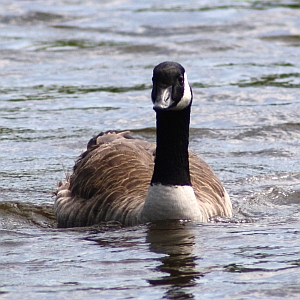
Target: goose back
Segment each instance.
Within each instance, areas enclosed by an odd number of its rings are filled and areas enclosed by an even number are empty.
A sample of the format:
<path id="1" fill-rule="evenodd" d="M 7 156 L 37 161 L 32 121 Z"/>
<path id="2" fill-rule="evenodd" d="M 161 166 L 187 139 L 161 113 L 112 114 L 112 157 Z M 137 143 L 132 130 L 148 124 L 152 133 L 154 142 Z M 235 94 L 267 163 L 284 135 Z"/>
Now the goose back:
<path id="1" fill-rule="evenodd" d="M 155 144 L 131 138 L 127 132 L 106 132 L 91 140 L 86 151 L 81 155 L 75 164 L 73 174 L 64 182 L 58 184 L 57 196 L 55 204 L 55 212 L 59 227 L 89 226 L 103 221 L 116 220 L 127 226 L 139 224 L 139 216 L 146 198 L 154 167 L 155 149 Z M 214 215 L 231 216 L 231 204 L 226 191 L 209 166 L 193 152 L 189 151 L 191 181 L 202 212 L 205 220 Z"/>

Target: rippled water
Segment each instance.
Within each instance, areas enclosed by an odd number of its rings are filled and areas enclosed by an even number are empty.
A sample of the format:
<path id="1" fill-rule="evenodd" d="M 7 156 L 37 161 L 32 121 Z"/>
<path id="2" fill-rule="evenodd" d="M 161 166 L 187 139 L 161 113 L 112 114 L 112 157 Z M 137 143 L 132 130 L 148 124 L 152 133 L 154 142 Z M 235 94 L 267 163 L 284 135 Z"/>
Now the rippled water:
<path id="1" fill-rule="evenodd" d="M 0 1 L 0 62 L 1 74 L 0 97 L 0 231 L 0 299 L 162 299 L 298 299 L 300 294 L 300 171 L 299 141 L 300 137 L 300 8 L 299 1 L 124 1 L 4 1 Z M 89 228 L 60 230 L 56 228 L 52 208 L 55 186 L 72 168 L 75 159 L 84 149 L 88 140 L 100 131 L 112 129 L 130 129 L 134 135 L 151 141 L 155 141 L 155 118 L 150 99 L 152 67 L 165 60 L 179 61 L 186 69 L 194 92 L 190 146 L 210 164 L 223 182 L 232 199 L 235 215 L 231 220 L 217 218 L 207 224 L 163 223 L 126 228 L 110 223 Z"/>

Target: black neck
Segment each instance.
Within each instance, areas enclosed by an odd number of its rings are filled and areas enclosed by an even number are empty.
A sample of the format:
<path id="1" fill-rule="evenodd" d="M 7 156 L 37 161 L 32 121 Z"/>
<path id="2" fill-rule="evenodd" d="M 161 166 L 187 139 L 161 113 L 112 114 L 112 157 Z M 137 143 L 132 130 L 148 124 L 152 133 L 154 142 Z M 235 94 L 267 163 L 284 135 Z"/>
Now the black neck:
<path id="1" fill-rule="evenodd" d="M 190 179 L 188 154 L 189 132 L 190 114 L 191 106 L 189 106 L 183 110 L 173 111 L 156 111 L 157 127 L 157 144 L 154 170 L 151 182 L 151 184 L 155 184 L 159 183 L 165 185 L 191 185 Z"/>

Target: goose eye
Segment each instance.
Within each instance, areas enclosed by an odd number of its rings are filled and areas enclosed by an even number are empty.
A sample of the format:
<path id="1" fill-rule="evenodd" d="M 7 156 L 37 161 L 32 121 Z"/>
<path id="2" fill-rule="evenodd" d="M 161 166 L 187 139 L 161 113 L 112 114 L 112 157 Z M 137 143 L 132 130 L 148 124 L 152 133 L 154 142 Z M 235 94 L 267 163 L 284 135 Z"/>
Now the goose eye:
<path id="1" fill-rule="evenodd" d="M 183 85 L 183 76 L 180 76 L 178 79 L 179 84 L 182 85 Z"/>

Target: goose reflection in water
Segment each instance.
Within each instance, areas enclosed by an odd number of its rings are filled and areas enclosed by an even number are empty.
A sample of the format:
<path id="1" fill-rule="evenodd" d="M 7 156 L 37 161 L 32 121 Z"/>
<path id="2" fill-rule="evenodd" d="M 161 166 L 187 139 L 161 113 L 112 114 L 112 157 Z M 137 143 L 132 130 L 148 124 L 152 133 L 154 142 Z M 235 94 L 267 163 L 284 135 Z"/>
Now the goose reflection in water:
<path id="1" fill-rule="evenodd" d="M 197 270 L 196 257 L 193 253 L 195 236 L 194 232 L 195 228 L 187 223 L 176 221 L 167 221 L 162 222 L 157 222 L 150 225 L 147 237 L 147 242 L 149 242 L 150 251 L 160 254 L 164 254 L 166 255 L 159 259 L 162 263 L 155 269 L 159 272 L 164 274 L 160 277 L 148 279 L 149 283 L 154 286 L 161 286 L 165 285 L 168 289 L 164 298 L 169 299 L 194 299 L 193 293 L 189 291 L 189 287 L 196 285 L 196 280 L 205 275 Z"/>

